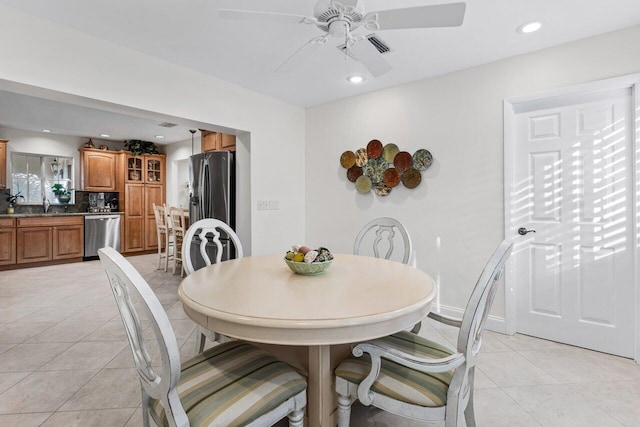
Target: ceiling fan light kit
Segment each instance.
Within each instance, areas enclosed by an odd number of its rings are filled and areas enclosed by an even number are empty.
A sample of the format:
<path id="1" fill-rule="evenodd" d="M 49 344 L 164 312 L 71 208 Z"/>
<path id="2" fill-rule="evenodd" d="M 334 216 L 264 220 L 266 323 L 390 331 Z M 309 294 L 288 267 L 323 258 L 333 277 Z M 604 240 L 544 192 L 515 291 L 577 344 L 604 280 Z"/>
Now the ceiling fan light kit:
<path id="1" fill-rule="evenodd" d="M 372 76 L 377 77 L 390 71 L 393 67 L 382 55 L 388 50 L 381 52 L 375 42 L 375 34 L 363 35 L 352 34 L 361 26 L 370 31 L 448 27 L 462 26 L 466 7 L 464 2 L 385 10 L 366 13 L 363 0 L 321 0 L 316 3 L 312 17 L 274 12 L 222 9 L 218 12 L 222 18 L 229 19 L 252 20 L 298 24 L 313 25 L 325 33 L 308 41 L 281 65 L 277 68 L 275 72 L 291 72 L 303 63 L 331 38 L 344 40 L 345 59 L 354 58 L 366 68 Z"/>

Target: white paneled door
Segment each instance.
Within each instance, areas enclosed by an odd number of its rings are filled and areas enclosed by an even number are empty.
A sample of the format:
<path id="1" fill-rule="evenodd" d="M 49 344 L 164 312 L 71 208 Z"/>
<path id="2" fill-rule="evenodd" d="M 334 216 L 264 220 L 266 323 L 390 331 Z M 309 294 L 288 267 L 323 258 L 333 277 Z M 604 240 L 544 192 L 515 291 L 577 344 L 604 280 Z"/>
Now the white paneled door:
<path id="1" fill-rule="evenodd" d="M 632 178 L 632 89 L 620 89 L 595 93 L 553 98 L 517 105 L 515 111 L 514 182 L 511 223 L 514 227 L 514 288 L 516 292 L 516 330 L 521 333 L 623 356 L 634 357 L 634 300 Z"/>

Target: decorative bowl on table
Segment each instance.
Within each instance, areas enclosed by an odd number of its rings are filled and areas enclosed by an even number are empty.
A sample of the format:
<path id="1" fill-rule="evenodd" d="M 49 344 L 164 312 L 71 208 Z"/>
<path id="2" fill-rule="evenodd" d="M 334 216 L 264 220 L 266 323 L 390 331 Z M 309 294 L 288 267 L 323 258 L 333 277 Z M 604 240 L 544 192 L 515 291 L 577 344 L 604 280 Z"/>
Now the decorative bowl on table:
<path id="1" fill-rule="evenodd" d="M 288 251 L 284 258 L 284 261 L 293 272 L 300 275 L 319 275 L 328 269 L 333 259 L 333 256 L 327 248 L 321 247 L 315 250 L 312 249 L 306 246 L 293 246 L 291 251 Z"/>
<path id="2" fill-rule="evenodd" d="M 322 273 L 328 269 L 332 262 L 332 260 L 321 262 L 314 262 L 310 263 L 290 261 L 285 258 L 285 262 L 294 273 L 301 275 L 318 275 Z"/>

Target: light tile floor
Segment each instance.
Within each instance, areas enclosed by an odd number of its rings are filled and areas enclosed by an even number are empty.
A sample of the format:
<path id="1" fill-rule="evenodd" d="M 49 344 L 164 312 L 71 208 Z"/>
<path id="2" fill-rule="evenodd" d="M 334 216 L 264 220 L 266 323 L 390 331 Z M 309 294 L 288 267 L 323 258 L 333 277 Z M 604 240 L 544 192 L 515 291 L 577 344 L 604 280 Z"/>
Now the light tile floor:
<path id="1" fill-rule="evenodd" d="M 79 426 L 133 427 L 141 425 L 139 385 L 126 339 L 104 272 L 97 261 L 0 272 L 0 426 Z M 587 427 L 640 426 L 640 367 L 630 360 L 520 335 L 508 336 L 486 331 L 476 375 L 476 413 L 478 426 L 530 426 Z M 176 293 L 180 278 L 156 269 L 158 260 L 153 254 L 129 258 L 155 291 L 167 312 L 175 330 L 183 359 L 193 356 L 195 343 L 194 324 L 185 316 Z M 416 423 L 371 408 L 355 405 L 352 415 L 352 426 L 398 427 L 421 426 L 442 426 L 442 423 Z M 425 337 L 454 345 L 457 329 L 426 321 L 421 332 Z"/>

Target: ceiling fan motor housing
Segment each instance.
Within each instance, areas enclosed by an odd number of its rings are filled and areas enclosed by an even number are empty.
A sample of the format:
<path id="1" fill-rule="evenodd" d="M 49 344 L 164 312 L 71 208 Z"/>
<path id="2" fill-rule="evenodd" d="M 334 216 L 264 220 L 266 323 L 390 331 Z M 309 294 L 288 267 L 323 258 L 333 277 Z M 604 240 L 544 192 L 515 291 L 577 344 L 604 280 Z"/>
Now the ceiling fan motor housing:
<path id="1" fill-rule="evenodd" d="M 345 0 L 344 2 L 329 0 L 321 0 L 315 5 L 313 15 L 317 20 L 317 27 L 323 31 L 328 32 L 333 36 L 344 36 L 344 24 L 332 26 L 331 24 L 335 21 L 347 22 L 349 30 L 353 30 L 360 26 L 364 16 L 365 12 L 364 6 L 362 0 Z"/>

